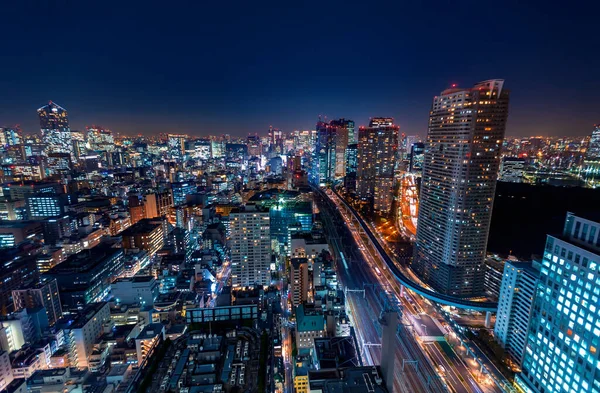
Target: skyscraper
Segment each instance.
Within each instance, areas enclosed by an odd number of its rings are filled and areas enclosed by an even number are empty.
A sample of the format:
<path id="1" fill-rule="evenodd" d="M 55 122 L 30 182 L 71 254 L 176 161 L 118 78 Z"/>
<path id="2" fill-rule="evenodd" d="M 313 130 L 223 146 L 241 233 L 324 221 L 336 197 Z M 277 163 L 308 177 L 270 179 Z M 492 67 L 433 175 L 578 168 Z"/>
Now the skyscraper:
<path id="1" fill-rule="evenodd" d="M 341 118 L 343 119 L 332 120 L 329 125 L 335 128 L 335 136 L 336 140 L 335 147 L 336 154 L 335 169 L 335 178 L 338 179 L 345 177 L 346 165 L 346 150 L 350 141 L 354 138 L 354 123 L 352 120 L 348 120 Z"/>
<path id="2" fill-rule="evenodd" d="M 233 287 L 245 287 L 257 285 L 266 286 L 270 284 L 271 241 L 270 236 L 270 224 L 269 211 L 265 209 L 259 209 L 255 204 L 248 204 L 237 209 L 232 210 L 230 214 L 231 242 L 232 282 Z"/>
<path id="3" fill-rule="evenodd" d="M 516 383 L 525 393 L 543 393 L 600 392 L 600 286 L 600 223 L 588 220 L 568 213 L 562 235 L 548 235 L 542 261 L 541 270 L 531 315 L 522 370 L 516 379 Z"/>
<path id="4" fill-rule="evenodd" d="M 315 149 L 313 154 L 312 173 L 312 182 L 319 185 L 330 183 L 334 180 L 336 167 L 336 128 L 325 122 L 319 121 L 316 126 L 317 137 Z"/>
<path id="5" fill-rule="evenodd" d="M 584 179 L 594 185 L 597 183 L 600 178 L 600 124 L 593 125 L 594 126 L 584 159 L 584 163 L 582 173 Z"/>
<path id="6" fill-rule="evenodd" d="M 40 122 L 42 137 L 44 144 L 46 144 L 46 153 L 67 153 L 73 156 L 73 147 L 67 111 L 63 108 L 51 101 L 48 104 L 38 109 L 37 111 Z"/>
<path id="7" fill-rule="evenodd" d="M 494 195 L 502 145 L 508 113 L 509 92 L 503 88 L 504 80 L 488 80 L 466 89 L 454 87 L 443 91 L 440 96 L 434 97 L 430 114 L 423 166 L 414 268 L 424 281 L 440 292 L 460 296 L 480 295 L 483 290 L 482 267 L 486 251 Z"/>
<path id="8" fill-rule="evenodd" d="M 393 197 L 393 183 L 398 141 L 399 126 L 394 125 L 394 118 L 372 118 L 368 127 L 360 127 L 357 155 L 357 180 L 356 185 L 358 198 L 372 204 L 373 210 L 383 213 L 388 213 L 391 208 Z"/>

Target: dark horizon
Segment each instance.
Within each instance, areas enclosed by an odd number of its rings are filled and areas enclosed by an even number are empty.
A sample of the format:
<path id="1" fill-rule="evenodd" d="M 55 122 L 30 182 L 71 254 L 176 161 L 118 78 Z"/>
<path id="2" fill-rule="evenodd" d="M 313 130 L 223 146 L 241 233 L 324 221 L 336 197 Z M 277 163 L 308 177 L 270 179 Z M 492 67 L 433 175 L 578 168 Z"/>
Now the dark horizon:
<path id="1" fill-rule="evenodd" d="M 0 126 L 20 125 L 26 134 L 40 131 L 35 109 L 52 100 L 68 110 L 72 129 L 81 130 L 94 123 L 125 135 L 155 135 L 161 132 L 185 133 L 195 136 L 228 134 L 242 136 L 251 133 L 264 134 L 270 125 L 286 131 L 313 129 L 319 115 L 353 119 L 357 126 L 366 124 L 371 116 L 392 116 L 405 134 L 425 136 L 432 97 L 455 83 L 464 88 L 493 77 L 504 79 L 512 97 L 506 135 L 589 136 L 595 123 L 600 122 L 596 65 L 600 63 L 599 38 L 594 30 L 596 13 L 578 7 L 556 9 L 528 4 L 408 4 L 383 5 L 345 2 L 312 5 L 252 4 L 246 3 L 230 6 L 193 4 L 181 9 L 124 4 L 103 8 L 94 4 L 44 4 L 34 9 L 21 4 L 6 6 L 4 52 L 12 60 L 3 62 Z"/>

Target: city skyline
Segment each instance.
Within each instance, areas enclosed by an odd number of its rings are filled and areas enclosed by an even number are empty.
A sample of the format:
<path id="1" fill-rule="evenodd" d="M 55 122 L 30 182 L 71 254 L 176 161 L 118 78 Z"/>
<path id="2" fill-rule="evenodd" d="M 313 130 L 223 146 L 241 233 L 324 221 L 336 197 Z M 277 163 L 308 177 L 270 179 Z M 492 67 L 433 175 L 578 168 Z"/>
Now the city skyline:
<path id="1" fill-rule="evenodd" d="M 124 5 L 114 12 L 90 4 L 56 9 L 46 5 L 23 13 L 20 5 L 8 7 L 5 48 L 15 61 L 7 62 L 0 81 L 5 90 L 0 107 L 3 126 L 20 124 L 25 133 L 38 132 L 34 109 L 52 100 L 68 108 L 73 131 L 95 123 L 125 135 L 167 132 L 195 135 L 221 134 L 242 135 L 266 130 L 270 124 L 285 131 L 311 128 L 319 115 L 354 119 L 358 125 L 367 125 L 370 116 L 392 116 L 407 135 L 426 134 L 429 97 L 452 83 L 465 88 L 478 80 L 497 78 L 510 79 L 513 92 L 507 135 L 587 135 L 593 124 L 598 123 L 595 69 L 599 54 L 588 49 L 598 46 L 591 12 L 546 9 L 542 16 L 534 5 L 497 7 L 486 4 L 426 7 L 417 4 L 380 6 L 329 3 L 319 5 L 319 9 L 298 5 L 296 9 L 249 5 L 226 10 L 217 5 L 197 5 L 185 13 L 144 8 L 139 21 L 128 17 L 139 14 L 139 7 Z M 454 46 L 436 45 L 447 34 L 442 27 L 450 20 L 478 20 L 479 15 L 488 15 L 485 32 L 469 35 L 464 60 L 456 59 Z M 54 13 L 53 34 L 61 44 L 39 48 L 39 37 L 47 36 L 46 15 Z M 318 60 L 342 54 L 349 60 L 330 62 Z M 176 15 L 180 23 L 163 22 Z M 370 24 L 377 25 L 377 29 L 361 28 Z M 46 61 L 53 55 L 60 61 Z M 435 45 L 436 51 L 422 50 Z"/>

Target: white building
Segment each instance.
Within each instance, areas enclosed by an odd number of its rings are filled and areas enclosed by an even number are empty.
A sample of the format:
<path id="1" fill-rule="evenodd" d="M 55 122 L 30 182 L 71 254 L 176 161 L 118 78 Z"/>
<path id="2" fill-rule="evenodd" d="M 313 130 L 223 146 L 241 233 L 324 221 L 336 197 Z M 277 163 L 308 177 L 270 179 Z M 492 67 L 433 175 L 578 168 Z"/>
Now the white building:
<path id="1" fill-rule="evenodd" d="M 3 391 L 13 380 L 13 376 L 12 371 L 11 364 L 8 352 L 0 350 L 0 391 Z"/>
<path id="2" fill-rule="evenodd" d="M 232 210 L 230 214 L 231 248 L 232 272 L 232 286 L 237 287 L 247 287 L 256 285 L 268 286 L 270 282 L 271 242 L 270 237 L 270 222 L 269 211 L 260 209 L 255 204 L 248 204 L 238 209 Z"/>
<path id="3" fill-rule="evenodd" d="M 57 327 L 64 329 L 65 343 L 69 351 L 71 366 L 79 368 L 89 367 L 89 360 L 94 350 L 94 345 L 99 337 L 103 332 L 103 324 L 110 321 L 110 308 L 109 303 L 102 302 L 88 304 L 85 308 L 75 315 L 68 315 L 57 322 Z"/>
<path id="4" fill-rule="evenodd" d="M 146 326 L 143 331 L 139 334 L 135 341 L 137 354 L 138 366 L 142 365 L 142 363 L 152 352 L 155 347 L 166 338 L 164 325 L 160 323 L 153 323 Z"/>
<path id="5" fill-rule="evenodd" d="M 498 305 L 498 309 L 494 332 L 495 337 L 502 346 L 518 363 L 522 363 L 527 339 L 527 332 L 529 321 L 531 308 L 539 275 L 539 272 L 532 263 L 522 262 L 507 262 L 505 263 Z"/>

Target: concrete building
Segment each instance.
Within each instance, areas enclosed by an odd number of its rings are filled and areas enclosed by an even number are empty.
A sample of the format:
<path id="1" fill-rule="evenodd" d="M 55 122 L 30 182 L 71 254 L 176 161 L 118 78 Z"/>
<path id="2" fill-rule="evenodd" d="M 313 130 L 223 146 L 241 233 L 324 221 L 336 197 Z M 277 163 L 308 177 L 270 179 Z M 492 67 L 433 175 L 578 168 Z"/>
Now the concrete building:
<path id="1" fill-rule="evenodd" d="M 110 308 L 109 303 L 102 302 L 89 304 L 75 314 L 66 315 L 57 322 L 56 326 L 64 331 L 65 344 L 69 350 L 70 365 L 80 369 L 85 368 L 90 366 L 90 359 L 94 349 L 94 345 L 99 337 L 103 332 L 103 324 L 110 321 Z"/>
<path id="2" fill-rule="evenodd" d="M 164 340 L 166 339 L 165 334 L 165 326 L 161 323 L 151 323 L 146 326 L 135 339 L 138 363 L 140 367 L 150 354 L 151 355 L 155 347 Z"/>
<path id="3" fill-rule="evenodd" d="M 163 225 L 150 219 L 143 219 L 138 222 L 121 233 L 123 241 L 123 248 L 128 249 L 138 249 L 145 250 L 149 255 L 151 257 L 164 246 L 164 232 Z"/>
<path id="4" fill-rule="evenodd" d="M 290 276 L 291 298 L 292 307 L 295 308 L 308 300 L 309 285 L 308 274 L 308 260 L 305 258 L 292 258 L 290 265 Z"/>
<path id="5" fill-rule="evenodd" d="M 526 392 L 600 392 L 600 324 L 599 314 L 600 292 L 600 223 L 568 213 L 562 235 L 548 235 L 541 263 L 540 274 L 533 303 L 522 370 L 516 379 L 516 385 Z"/>
<path id="6" fill-rule="evenodd" d="M 7 387 L 13 380 L 13 376 L 9 354 L 7 351 L 0 349 L 0 391 L 4 391 Z"/>
<path id="7" fill-rule="evenodd" d="M 159 287 L 160 285 L 153 276 L 135 276 L 127 278 L 120 278 L 114 281 L 111 286 L 112 290 L 112 294 L 117 303 L 130 305 L 138 303 L 144 306 L 153 306 L 155 300 L 159 294 Z"/>
<path id="8" fill-rule="evenodd" d="M 498 303 L 498 309 L 494 331 L 494 335 L 498 341 L 517 362 L 521 365 L 525 351 L 530 316 L 539 276 L 539 272 L 531 262 L 505 262 L 504 270 Z"/>
<path id="9" fill-rule="evenodd" d="M 480 296 L 483 292 L 483 268 L 501 152 L 508 112 L 509 92 L 503 88 L 504 80 L 488 80 L 466 89 L 453 87 L 444 91 L 433 99 L 423 165 L 417 234 L 413 267 L 422 280 L 441 293 L 459 296 Z"/>
<path id="10" fill-rule="evenodd" d="M 48 279 L 56 279 L 59 289 L 61 304 L 66 307 L 75 307 L 90 303 L 101 301 L 109 295 L 112 281 L 124 274 L 124 254 L 123 249 L 113 248 L 106 244 L 101 244 L 91 249 L 84 250 L 77 254 L 69 256 L 67 260 L 44 273 L 42 277 Z"/>
<path id="11" fill-rule="evenodd" d="M 268 286 L 270 282 L 271 245 L 270 234 L 270 215 L 268 210 L 259 208 L 253 204 L 248 204 L 231 211 L 230 216 L 231 239 L 232 283 L 233 287 L 247 287 L 256 285 L 263 286 Z"/>
<path id="12" fill-rule="evenodd" d="M 50 279 L 35 283 L 31 283 L 20 288 L 12 291 L 13 302 L 15 310 L 27 309 L 43 307 L 48 317 L 48 322 L 50 326 L 54 325 L 56 321 L 62 317 L 62 310 L 59 293 L 58 284 L 56 279 Z"/>
<path id="13" fill-rule="evenodd" d="M 313 307 L 301 304 L 296 309 L 296 335 L 295 339 L 296 343 L 296 348 L 300 349 L 303 348 L 312 348 L 314 345 L 314 338 L 321 338 L 326 336 L 326 330 L 324 314 L 320 308 Z"/>

